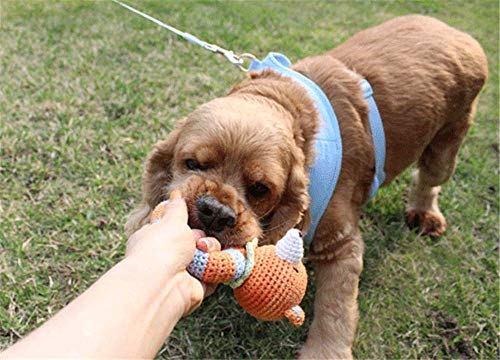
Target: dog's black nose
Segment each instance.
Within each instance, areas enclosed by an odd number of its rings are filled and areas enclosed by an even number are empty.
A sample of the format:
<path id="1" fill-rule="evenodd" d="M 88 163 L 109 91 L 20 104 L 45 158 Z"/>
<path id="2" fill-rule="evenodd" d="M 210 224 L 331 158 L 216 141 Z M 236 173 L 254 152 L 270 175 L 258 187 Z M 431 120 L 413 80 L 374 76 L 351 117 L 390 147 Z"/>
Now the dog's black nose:
<path id="1" fill-rule="evenodd" d="M 222 231 L 226 228 L 231 228 L 235 226 L 237 217 L 234 211 L 228 206 L 221 203 L 216 199 L 207 195 L 205 195 L 198 198 L 196 202 L 196 206 L 198 211 L 198 217 L 205 228 L 205 232 L 209 235 L 212 233 L 218 233 Z"/>

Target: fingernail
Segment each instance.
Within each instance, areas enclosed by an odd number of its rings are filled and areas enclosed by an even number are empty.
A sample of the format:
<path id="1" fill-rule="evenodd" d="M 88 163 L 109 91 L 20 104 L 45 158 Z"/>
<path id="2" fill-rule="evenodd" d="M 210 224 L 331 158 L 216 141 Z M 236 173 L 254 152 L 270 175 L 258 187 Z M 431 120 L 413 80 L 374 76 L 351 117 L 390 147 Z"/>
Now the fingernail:
<path id="1" fill-rule="evenodd" d="M 199 239 L 197 242 L 197 248 L 202 251 L 205 252 L 209 252 L 209 248 L 208 243 L 203 237 L 203 239 Z"/>
<path id="2" fill-rule="evenodd" d="M 209 237 L 208 238 L 204 238 L 203 241 L 205 241 L 206 244 L 208 249 L 208 252 L 219 251 L 221 250 L 220 244 L 215 238 Z"/>
<path id="3" fill-rule="evenodd" d="M 207 246 L 208 251 L 212 251 L 214 247 L 214 243 L 212 239 L 210 238 L 206 238 L 204 239 L 203 239 Z"/>
<path id="4" fill-rule="evenodd" d="M 182 194 L 180 190 L 176 189 L 175 190 L 171 192 L 169 199 L 173 201 L 173 200 L 177 200 L 182 199 Z"/>

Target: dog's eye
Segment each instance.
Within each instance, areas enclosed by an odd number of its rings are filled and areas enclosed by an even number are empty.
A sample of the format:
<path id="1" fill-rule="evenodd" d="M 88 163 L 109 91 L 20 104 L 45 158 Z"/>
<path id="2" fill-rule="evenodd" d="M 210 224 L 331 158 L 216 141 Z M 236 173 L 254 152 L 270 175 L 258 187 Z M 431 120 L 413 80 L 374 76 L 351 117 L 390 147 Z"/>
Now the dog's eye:
<path id="1" fill-rule="evenodd" d="M 256 182 L 248 187 L 248 192 L 254 197 L 258 198 L 263 196 L 268 193 L 269 189 L 267 186 L 259 182 Z"/>
<path id="2" fill-rule="evenodd" d="M 192 159 L 187 159 L 185 162 L 186 167 L 190 170 L 203 170 L 203 168 L 196 160 Z"/>

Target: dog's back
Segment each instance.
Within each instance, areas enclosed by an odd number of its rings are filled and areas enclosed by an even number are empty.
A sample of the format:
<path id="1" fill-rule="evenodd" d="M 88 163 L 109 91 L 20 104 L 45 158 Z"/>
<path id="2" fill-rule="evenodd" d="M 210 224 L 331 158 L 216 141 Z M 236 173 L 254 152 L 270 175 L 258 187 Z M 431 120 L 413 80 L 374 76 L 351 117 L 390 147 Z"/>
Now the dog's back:
<path id="1" fill-rule="evenodd" d="M 471 112 L 474 100 L 486 82 L 488 71 L 486 57 L 480 45 L 470 36 L 434 18 L 418 15 L 410 15 L 396 18 L 380 25 L 360 32 L 327 54 L 339 60 L 369 81 L 374 89 L 374 96 L 379 107 L 386 131 L 387 143 L 387 157 L 386 168 L 389 179 L 395 176 L 416 160 L 423 150 L 419 144 L 429 144 L 437 132 L 449 122 L 463 120 L 463 114 Z M 402 157 L 401 149 L 406 149 Z"/>
<path id="2" fill-rule="evenodd" d="M 420 15 L 411 15 L 399 17 L 372 28 L 360 32 L 328 53 L 367 78 L 375 88 L 379 81 L 387 80 L 399 81 L 404 78 L 409 90 L 416 85 L 420 85 L 426 90 L 430 84 L 441 86 L 455 87 L 460 86 L 467 89 L 472 96 L 471 102 L 484 84 L 488 73 L 486 56 L 478 42 L 470 36 L 434 18 Z"/>

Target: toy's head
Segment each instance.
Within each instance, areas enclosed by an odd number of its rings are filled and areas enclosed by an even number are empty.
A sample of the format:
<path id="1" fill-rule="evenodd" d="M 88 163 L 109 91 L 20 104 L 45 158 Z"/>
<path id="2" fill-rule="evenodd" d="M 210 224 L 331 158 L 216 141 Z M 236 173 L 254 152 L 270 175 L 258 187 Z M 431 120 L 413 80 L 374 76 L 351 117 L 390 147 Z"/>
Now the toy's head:
<path id="1" fill-rule="evenodd" d="M 307 285 L 307 275 L 305 267 L 302 262 L 303 252 L 303 244 L 298 230 L 292 229 L 274 246 L 264 246 L 256 248 L 255 255 L 255 262 L 252 272 L 243 285 L 235 289 L 234 292 L 239 304 L 252 315 L 263 320 L 278 320 L 284 317 L 286 312 L 292 308 L 299 305 L 305 293 Z"/>

